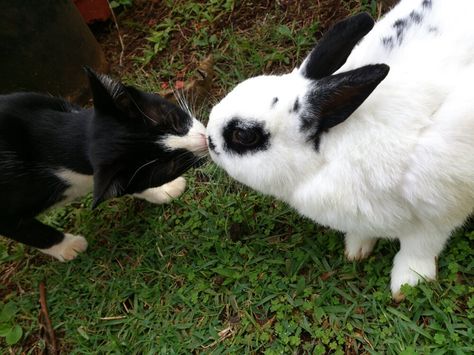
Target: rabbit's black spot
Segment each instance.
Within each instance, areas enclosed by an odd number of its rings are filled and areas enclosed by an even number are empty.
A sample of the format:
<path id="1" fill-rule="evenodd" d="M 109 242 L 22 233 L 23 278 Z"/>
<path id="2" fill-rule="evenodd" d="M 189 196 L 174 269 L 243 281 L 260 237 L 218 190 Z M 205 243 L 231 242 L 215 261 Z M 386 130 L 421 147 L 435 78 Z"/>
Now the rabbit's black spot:
<path id="1" fill-rule="evenodd" d="M 399 19 L 394 22 L 392 26 L 395 30 L 396 34 L 396 39 L 399 45 L 401 45 L 404 39 L 405 35 L 408 31 L 413 25 L 420 25 L 423 20 L 423 10 L 419 12 L 412 10 L 409 15 L 404 18 Z M 394 46 L 393 39 L 387 40 L 385 39 L 391 37 L 386 37 L 382 39 L 382 43 L 389 49 L 393 49 Z M 427 7 L 423 2 L 423 8 Z"/>
<path id="2" fill-rule="evenodd" d="M 431 8 L 432 6 L 432 0 L 423 0 L 422 5 L 423 8 Z"/>
<path id="3" fill-rule="evenodd" d="M 420 14 L 414 11 L 412 11 L 409 16 L 412 21 L 413 22 L 417 24 L 421 23 L 423 18 L 424 17 Z"/>
<path id="4" fill-rule="evenodd" d="M 401 28 L 405 27 L 407 25 L 407 21 L 404 19 L 399 19 L 394 22 L 393 27 L 398 29 Z"/>
<path id="5" fill-rule="evenodd" d="M 271 108 L 273 108 L 279 100 L 278 97 L 274 97 L 271 104 Z"/>
<path id="6" fill-rule="evenodd" d="M 385 47 L 390 50 L 393 49 L 394 45 L 394 41 L 392 37 L 384 37 L 383 39 L 382 37 L 382 42 Z"/>
<path id="7" fill-rule="evenodd" d="M 261 151 L 266 150 L 269 146 L 269 142 L 270 134 L 266 131 L 262 122 L 243 120 L 235 118 L 227 123 L 223 130 L 224 145 L 223 149 L 229 152 L 234 152 L 238 154 L 244 154 L 253 151 Z"/>
<path id="8" fill-rule="evenodd" d="M 298 112 L 300 107 L 299 98 L 296 98 L 296 99 L 291 110 L 290 109 L 290 113 L 296 113 Z"/>
<path id="9" fill-rule="evenodd" d="M 396 21 L 395 21 L 393 25 L 393 26 L 396 30 L 396 34 L 398 42 L 400 45 L 403 41 L 403 36 L 408 26 L 408 23 L 406 19 L 400 19 Z"/>
<path id="10" fill-rule="evenodd" d="M 433 34 L 437 34 L 439 30 L 438 29 L 436 26 L 429 26 L 428 28 L 428 32 Z"/>

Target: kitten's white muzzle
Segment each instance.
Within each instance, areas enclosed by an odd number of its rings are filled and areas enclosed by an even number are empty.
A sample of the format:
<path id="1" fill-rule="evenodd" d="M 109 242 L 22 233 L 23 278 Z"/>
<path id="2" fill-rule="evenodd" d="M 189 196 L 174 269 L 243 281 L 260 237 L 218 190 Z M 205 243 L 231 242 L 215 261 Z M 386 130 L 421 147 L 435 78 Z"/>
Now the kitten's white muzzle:
<path id="1" fill-rule="evenodd" d="M 205 157 L 208 153 L 208 146 L 206 134 L 206 130 L 203 124 L 197 120 L 193 118 L 193 125 L 185 136 L 169 135 L 162 139 L 160 143 L 172 150 L 181 149 L 185 149 L 193 153 L 199 157 Z"/>

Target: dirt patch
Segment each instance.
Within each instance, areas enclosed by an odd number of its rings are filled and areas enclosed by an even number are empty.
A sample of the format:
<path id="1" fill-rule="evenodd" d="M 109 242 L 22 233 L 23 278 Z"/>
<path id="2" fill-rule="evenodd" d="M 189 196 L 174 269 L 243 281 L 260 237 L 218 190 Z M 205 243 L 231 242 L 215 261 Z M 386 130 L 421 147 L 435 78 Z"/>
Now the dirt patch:
<path id="1" fill-rule="evenodd" d="M 257 23 L 261 23 L 271 13 L 278 17 L 282 24 L 295 24 L 302 27 L 315 22 L 319 23 L 316 39 L 320 37 L 332 24 L 352 14 L 366 9 L 360 0 L 303 0 L 257 1 L 245 0 L 235 5 L 231 12 L 223 14 L 211 22 L 196 18 L 188 21 L 186 27 L 182 26 L 174 31 L 168 45 L 159 53 L 159 57 L 173 58 L 175 53 L 188 53 L 185 57 L 182 72 L 186 72 L 196 64 L 195 48 L 190 40 L 199 29 L 207 27 L 209 36 L 218 35 L 226 28 L 231 28 L 236 32 L 246 31 Z M 142 66 L 136 62 L 136 57 L 142 57 L 145 50 L 150 47 L 149 36 L 149 30 L 167 19 L 173 19 L 174 13 L 172 8 L 186 2 L 186 0 L 175 1 L 173 7 L 167 6 L 164 1 L 156 0 L 135 0 L 130 8 L 116 10 L 116 16 L 124 46 L 122 57 L 122 67 L 119 62 L 122 49 L 117 30 L 112 20 L 105 23 L 97 23 L 91 27 L 97 39 L 102 46 L 110 66 L 110 73 L 118 76 L 131 75 Z M 381 14 L 393 5 L 397 0 L 384 0 L 377 5 L 377 14 Z M 157 66 L 157 58 L 143 67 L 144 70 Z M 206 3 L 201 0 L 195 3 Z M 200 53 L 204 56 L 210 53 Z"/>

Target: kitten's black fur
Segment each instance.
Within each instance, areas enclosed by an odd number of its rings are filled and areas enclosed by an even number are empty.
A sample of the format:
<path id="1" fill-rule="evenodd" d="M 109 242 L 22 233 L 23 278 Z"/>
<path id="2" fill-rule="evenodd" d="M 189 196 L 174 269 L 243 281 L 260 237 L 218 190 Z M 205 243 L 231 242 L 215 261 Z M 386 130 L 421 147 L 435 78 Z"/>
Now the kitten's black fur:
<path id="1" fill-rule="evenodd" d="M 36 215 L 64 199 L 64 194 L 70 185 L 56 174 L 65 170 L 84 175 L 93 175 L 94 185 L 94 206 L 109 198 L 143 191 L 151 187 L 157 187 L 178 177 L 199 160 L 195 154 L 185 149 L 171 149 L 156 142 L 168 135 L 185 136 L 193 124 L 193 118 L 178 107 L 153 94 L 148 94 L 113 81 L 106 76 L 96 74 L 87 68 L 94 101 L 94 109 L 82 109 L 61 99 L 34 93 L 18 93 L 0 96 L 0 235 L 4 236 L 40 249 L 46 249 L 63 242 L 64 234 L 35 220 Z"/>

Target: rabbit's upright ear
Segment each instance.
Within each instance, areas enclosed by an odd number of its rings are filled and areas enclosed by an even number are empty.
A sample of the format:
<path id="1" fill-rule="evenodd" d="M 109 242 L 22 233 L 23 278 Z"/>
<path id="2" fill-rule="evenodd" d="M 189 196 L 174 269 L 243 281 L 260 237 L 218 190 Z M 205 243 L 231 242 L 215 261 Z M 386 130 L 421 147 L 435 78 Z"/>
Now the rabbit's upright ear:
<path id="1" fill-rule="evenodd" d="M 374 65 L 369 65 L 350 71 L 326 77 L 315 82 L 313 88 L 307 97 L 309 108 L 303 116 L 303 129 L 311 132 L 311 138 L 314 142 L 317 149 L 321 134 L 344 121 L 360 106 L 387 75 L 389 71 L 389 66 L 385 64 L 376 64 Z"/>
<path id="2" fill-rule="evenodd" d="M 330 29 L 325 34 L 319 41 L 312 51 L 302 64 L 299 70 L 305 78 L 316 80 L 331 75 L 344 64 L 350 54 L 355 46 L 374 26 L 374 21 L 368 13 L 361 13 L 360 14 L 350 17 L 336 24 Z"/>

